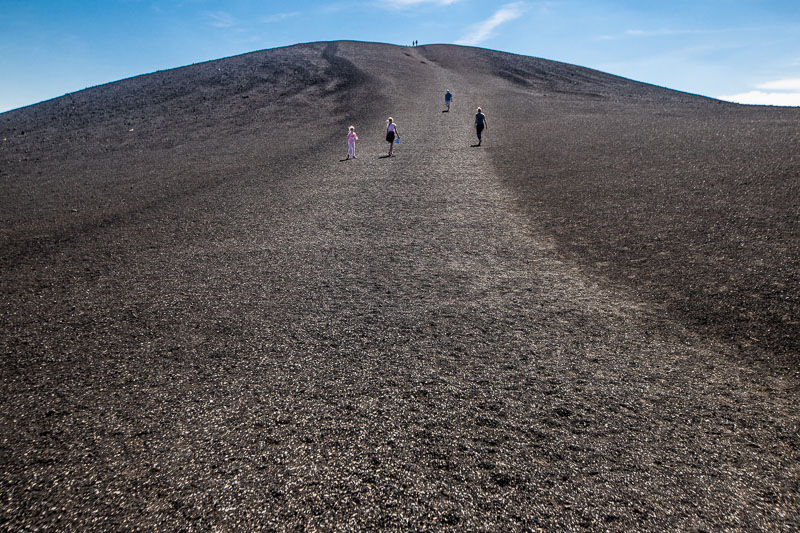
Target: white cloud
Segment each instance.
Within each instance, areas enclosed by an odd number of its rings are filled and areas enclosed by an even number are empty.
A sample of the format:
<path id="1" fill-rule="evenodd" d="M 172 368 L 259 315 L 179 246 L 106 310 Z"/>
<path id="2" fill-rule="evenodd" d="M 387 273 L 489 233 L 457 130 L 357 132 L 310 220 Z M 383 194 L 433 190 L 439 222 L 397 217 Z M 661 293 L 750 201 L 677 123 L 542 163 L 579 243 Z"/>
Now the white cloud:
<path id="1" fill-rule="evenodd" d="M 424 4 L 445 5 L 451 5 L 462 0 L 381 0 L 379 3 L 385 8 L 400 9 Z"/>
<path id="2" fill-rule="evenodd" d="M 492 36 L 495 29 L 502 24 L 520 17 L 523 13 L 525 4 L 522 2 L 514 2 L 503 6 L 488 19 L 473 26 L 469 32 L 460 39 L 456 41 L 456 44 L 474 46 L 486 40 Z"/>
<path id="3" fill-rule="evenodd" d="M 222 11 L 217 11 L 215 12 L 207 12 L 203 15 L 208 22 L 209 25 L 219 28 L 229 28 L 237 26 L 237 20 L 229 13 Z"/>
<path id="4" fill-rule="evenodd" d="M 602 34 L 597 37 L 598 40 L 619 40 L 631 38 L 645 38 L 671 36 L 690 35 L 709 35 L 729 32 L 732 30 L 721 28 L 723 29 L 676 29 L 663 28 L 659 29 L 650 29 L 646 30 L 640 29 L 630 29 L 618 34 Z"/>
<path id="5" fill-rule="evenodd" d="M 796 78 L 788 78 L 766 82 L 756 85 L 756 90 L 730 95 L 720 96 L 719 99 L 742 104 L 759 105 L 788 106 L 800 106 L 800 79 Z"/>
<path id="6" fill-rule="evenodd" d="M 648 37 L 663 36 L 680 35 L 702 33 L 707 33 L 706 31 L 700 30 L 679 30 L 669 29 L 647 30 L 641 30 L 634 29 L 625 31 L 625 35 L 633 37 Z"/>
<path id="7" fill-rule="evenodd" d="M 280 22 L 293 17 L 300 15 L 300 12 L 289 12 L 285 13 L 279 13 L 268 16 L 262 17 L 259 20 L 259 22 L 264 23 L 271 23 Z"/>
<path id="8" fill-rule="evenodd" d="M 777 80 L 760 84 L 755 87 L 758 89 L 788 91 L 795 91 L 800 92 L 800 78 L 792 78 L 790 79 Z"/>

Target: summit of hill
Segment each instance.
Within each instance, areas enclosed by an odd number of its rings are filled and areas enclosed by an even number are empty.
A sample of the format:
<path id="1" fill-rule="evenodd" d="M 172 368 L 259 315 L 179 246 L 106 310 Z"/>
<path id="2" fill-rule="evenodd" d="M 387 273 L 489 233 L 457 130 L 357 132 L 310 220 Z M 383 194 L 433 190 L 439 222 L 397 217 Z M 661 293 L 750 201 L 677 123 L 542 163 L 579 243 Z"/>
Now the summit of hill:
<path id="1" fill-rule="evenodd" d="M 800 158 L 797 154 L 800 109 L 741 106 L 649 85 L 578 66 L 496 51 L 451 45 L 399 46 L 338 40 L 276 48 L 131 78 L 0 114 L 0 353 L 0 449 L 4 470 L 0 522 L 13 529 L 138 529 L 569 530 L 792 529 L 798 522 L 798 346 L 800 319 Z M 397 123 L 400 142 L 387 158 L 386 119 Z M 356 127 L 358 159 L 345 159 L 347 127 Z M 478 147 L 473 118 L 481 106 L 488 126 Z M 446 89 L 455 96 L 449 111 L 443 106 Z"/>
<path id="2" fill-rule="evenodd" d="M 477 95 L 468 103 L 454 86 L 459 113 L 469 113 L 482 104 L 493 120 L 492 134 L 503 142 L 493 144 L 490 154 L 503 182 L 514 189 L 522 208 L 534 212 L 565 253 L 599 275 L 630 287 L 642 297 L 667 305 L 669 311 L 703 330 L 782 352 L 797 351 L 798 286 L 797 199 L 797 109 L 740 106 L 653 86 L 573 65 L 489 50 L 449 45 L 434 45 L 411 48 L 372 43 L 326 41 L 273 49 L 122 80 L 0 115 L 4 184 L 11 189 L 6 196 L 6 239 L 25 242 L 31 228 L 23 221 L 83 221 L 85 217 L 64 216 L 75 204 L 102 217 L 160 197 L 170 186 L 199 186 L 211 178 L 200 172 L 190 180 L 170 174 L 212 156 L 222 165 L 257 168 L 274 157 L 285 163 L 340 143 L 336 132 L 354 122 L 377 129 L 398 104 L 415 100 L 419 86 L 442 93 L 450 86 L 440 73 L 453 73 Z M 87 178 L 71 173 L 70 204 L 54 205 L 65 193 L 50 194 L 33 179 L 13 179 L 33 171 L 53 186 L 64 167 L 86 161 L 88 166 L 132 159 L 135 163 Z M 152 159 L 145 173 L 164 171 L 154 192 L 146 177 L 131 170 Z M 108 189 L 110 199 L 89 192 L 99 186 Z"/>

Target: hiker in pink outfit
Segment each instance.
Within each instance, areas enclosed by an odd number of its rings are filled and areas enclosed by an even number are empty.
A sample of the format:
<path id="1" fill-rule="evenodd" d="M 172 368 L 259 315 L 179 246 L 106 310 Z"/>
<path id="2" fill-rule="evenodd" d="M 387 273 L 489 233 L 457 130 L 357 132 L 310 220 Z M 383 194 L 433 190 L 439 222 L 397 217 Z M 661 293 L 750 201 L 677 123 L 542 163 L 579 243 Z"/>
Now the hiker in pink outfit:
<path id="1" fill-rule="evenodd" d="M 354 159 L 357 158 L 355 152 L 355 143 L 358 138 L 357 134 L 355 132 L 355 126 L 349 126 L 349 131 L 347 135 L 347 140 L 348 146 L 347 159 L 350 159 L 351 155 Z"/>

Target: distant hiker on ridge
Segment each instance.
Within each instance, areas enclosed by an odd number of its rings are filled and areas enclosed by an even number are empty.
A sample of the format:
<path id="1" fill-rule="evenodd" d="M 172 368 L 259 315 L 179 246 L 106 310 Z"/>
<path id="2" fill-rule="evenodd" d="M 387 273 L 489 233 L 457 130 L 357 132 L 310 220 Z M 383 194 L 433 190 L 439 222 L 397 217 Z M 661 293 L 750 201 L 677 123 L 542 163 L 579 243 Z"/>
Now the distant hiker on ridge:
<path id="1" fill-rule="evenodd" d="M 351 155 L 355 160 L 357 157 L 355 151 L 355 143 L 358 137 L 355 131 L 355 126 L 350 126 L 347 136 L 348 150 L 347 155 L 347 159 L 350 159 Z"/>
<path id="2" fill-rule="evenodd" d="M 395 142 L 395 137 L 397 137 L 397 142 L 399 142 L 399 132 L 397 126 L 394 122 L 392 117 L 389 117 L 387 121 L 386 140 L 389 144 L 389 156 L 392 156 L 393 147 Z"/>
<path id="3" fill-rule="evenodd" d="M 478 107 L 477 112 L 475 116 L 475 125 L 478 142 L 477 146 L 481 146 L 481 138 L 482 132 L 488 124 L 486 117 L 482 112 L 482 108 Z"/>
<path id="4" fill-rule="evenodd" d="M 446 90 L 445 97 L 445 101 L 446 109 L 449 113 L 452 97 L 453 97 L 449 90 Z"/>

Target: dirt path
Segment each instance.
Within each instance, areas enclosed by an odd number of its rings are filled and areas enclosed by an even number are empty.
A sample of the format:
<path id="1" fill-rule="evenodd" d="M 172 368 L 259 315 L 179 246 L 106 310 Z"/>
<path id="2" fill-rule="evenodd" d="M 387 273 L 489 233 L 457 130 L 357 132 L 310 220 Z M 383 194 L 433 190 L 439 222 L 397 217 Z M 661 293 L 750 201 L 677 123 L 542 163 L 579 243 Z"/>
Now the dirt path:
<path id="1" fill-rule="evenodd" d="M 9 351 L 26 349 L 31 356 L 3 369 L 2 526 L 17 530 L 27 525 L 111 529 L 398 529 L 508 530 L 521 529 L 793 529 L 798 515 L 798 416 L 792 383 L 725 362 L 723 346 L 711 346 L 640 305 L 608 291 L 561 258 L 525 215 L 490 163 L 493 118 L 483 148 L 472 148 L 472 104 L 487 98 L 465 79 L 432 64 L 420 50 L 409 50 L 408 58 L 431 65 L 413 100 L 398 97 L 392 110 L 402 134 L 396 157 L 385 158 L 379 116 L 359 128 L 358 161 L 343 161 L 345 124 L 337 148 L 292 159 L 282 180 L 264 180 L 275 162 L 232 170 L 224 182 L 77 238 L 69 249 L 32 268 L 27 299 L 4 316 L 16 331 L 4 341 Z M 450 113 L 441 112 L 446 87 L 457 97 Z"/>
<path id="2" fill-rule="evenodd" d="M 553 250 L 516 210 L 513 196 L 501 184 L 483 150 L 491 148 L 491 129 L 485 147 L 473 149 L 471 102 L 485 95 L 471 94 L 468 82 L 436 69 L 432 91 L 391 111 L 400 125 L 401 142 L 393 159 L 379 158 L 385 143 L 361 140 L 359 160 L 333 164 L 314 191 L 305 219 L 291 221 L 302 263 L 310 266 L 301 292 L 311 299 L 293 326 L 306 358 L 283 377 L 285 390 L 303 390 L 312 397 L 285 408 L 287 420 L 303 420 L 300 453 L 291 454 L 284 467 L 295 482 L 287 505 L 313 510 L 309 525 L 335 524 L 346 512 L 358 525 L 415 527 L 422 523 L 509 527 L 535 526 L 707 527 L 791 527 L 787 517 L 798 507 L 795 495 L 797 418 L 789 383 L 720 361 L 719 352 L 637 304 L 608 293 L 553 255 Z M 442 113 L 440 87 L 451 87 L 458 96 L 451 113 Z M 321 405 L 329 405 L 331 419 L 320 418 Z"/>

